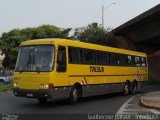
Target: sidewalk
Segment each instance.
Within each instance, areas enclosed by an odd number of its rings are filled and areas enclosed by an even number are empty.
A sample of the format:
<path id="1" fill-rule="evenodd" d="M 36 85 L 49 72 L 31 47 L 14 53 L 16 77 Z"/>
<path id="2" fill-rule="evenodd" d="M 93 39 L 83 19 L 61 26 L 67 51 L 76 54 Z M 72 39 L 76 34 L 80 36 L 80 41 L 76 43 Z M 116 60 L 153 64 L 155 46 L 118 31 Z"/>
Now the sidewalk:
<path id="1" fill-rule="evenodd" d="M 143 105 L 143 106 L 151 108 L 160 110 L 160 91 L 155 91 L 157 92 L 153 92 L 145 94 L 142 96 L 140 98 L 141 105 Z"/>

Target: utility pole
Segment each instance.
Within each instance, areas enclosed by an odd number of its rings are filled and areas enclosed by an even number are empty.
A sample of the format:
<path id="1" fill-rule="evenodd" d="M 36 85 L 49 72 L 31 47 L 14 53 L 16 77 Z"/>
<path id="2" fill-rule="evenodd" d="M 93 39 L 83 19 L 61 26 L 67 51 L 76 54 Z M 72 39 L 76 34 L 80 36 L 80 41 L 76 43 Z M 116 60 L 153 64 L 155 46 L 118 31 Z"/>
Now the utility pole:
<path id="1" fill-rule="evenodd" d="M 102 28 L 104 28 L 104 5 L 102 5 Z"/>
<path id="2" fill-rule="evenodd" d="M 104 9 L 109 8 L 111 5 L 115 4 L 117 3 L 112 3 L 110 4 L 106 7 L 104 8 L 104 5 L 102 5 L 102 28 L 104 28 Z"/>

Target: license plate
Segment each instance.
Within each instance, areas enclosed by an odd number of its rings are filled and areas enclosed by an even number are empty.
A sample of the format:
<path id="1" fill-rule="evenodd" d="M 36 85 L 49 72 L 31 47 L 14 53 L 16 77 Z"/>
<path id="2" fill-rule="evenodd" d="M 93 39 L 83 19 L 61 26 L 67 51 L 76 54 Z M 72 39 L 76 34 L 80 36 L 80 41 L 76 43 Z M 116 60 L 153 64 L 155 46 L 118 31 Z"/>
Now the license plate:
<path id="1" fill-rule="evenodd" d="M 33 97 L 33 94 L 27 93 L 26 96 L 29 97 Z"/>

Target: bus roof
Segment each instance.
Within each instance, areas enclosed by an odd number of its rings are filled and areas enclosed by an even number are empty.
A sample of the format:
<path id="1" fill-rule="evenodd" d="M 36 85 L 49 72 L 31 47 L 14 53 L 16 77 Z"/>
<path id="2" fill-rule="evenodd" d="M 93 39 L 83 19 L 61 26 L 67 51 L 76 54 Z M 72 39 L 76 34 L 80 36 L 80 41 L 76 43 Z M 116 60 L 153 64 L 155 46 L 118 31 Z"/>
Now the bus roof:
<path id="1" fill-rule="evenodd" d="M 111 47 L 100 45 L 88 43 L 76 41 L 74 40 L 65 39 L 57 38 L 48 38 L 44 39 L 41 39 L 31 40 L 23 42 L 22 42 L 20 46 L 29 45 L 34 45 L 49 44 L 56 44 L 60 45 L 71 46 L 85 48 L 97 50 L 112 52 L 126 54 L 139 56 L 143 56 L 146 57 L 146 53 L 145 53 L 134 51 L 123 49 Z"/>

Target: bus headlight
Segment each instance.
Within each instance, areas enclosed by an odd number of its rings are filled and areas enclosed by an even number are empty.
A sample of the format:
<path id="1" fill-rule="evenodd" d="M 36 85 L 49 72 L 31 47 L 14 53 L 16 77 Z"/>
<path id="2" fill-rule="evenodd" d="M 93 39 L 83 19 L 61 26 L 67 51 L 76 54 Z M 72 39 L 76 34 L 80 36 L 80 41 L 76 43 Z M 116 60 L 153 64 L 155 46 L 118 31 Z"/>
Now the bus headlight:
<path id="1" fill-rule="evenodd" d="M 41 84 L 40 87 L 42 89 L 48 89 L 49 87 L 49 85 L 47 84 Z"/>
<path id="2" fill-rule="evenodd" d="M 13 87 L 17 88 L 18 87 L 18 83 L 14 82 L 16 83 L 13 83 Z"/>

